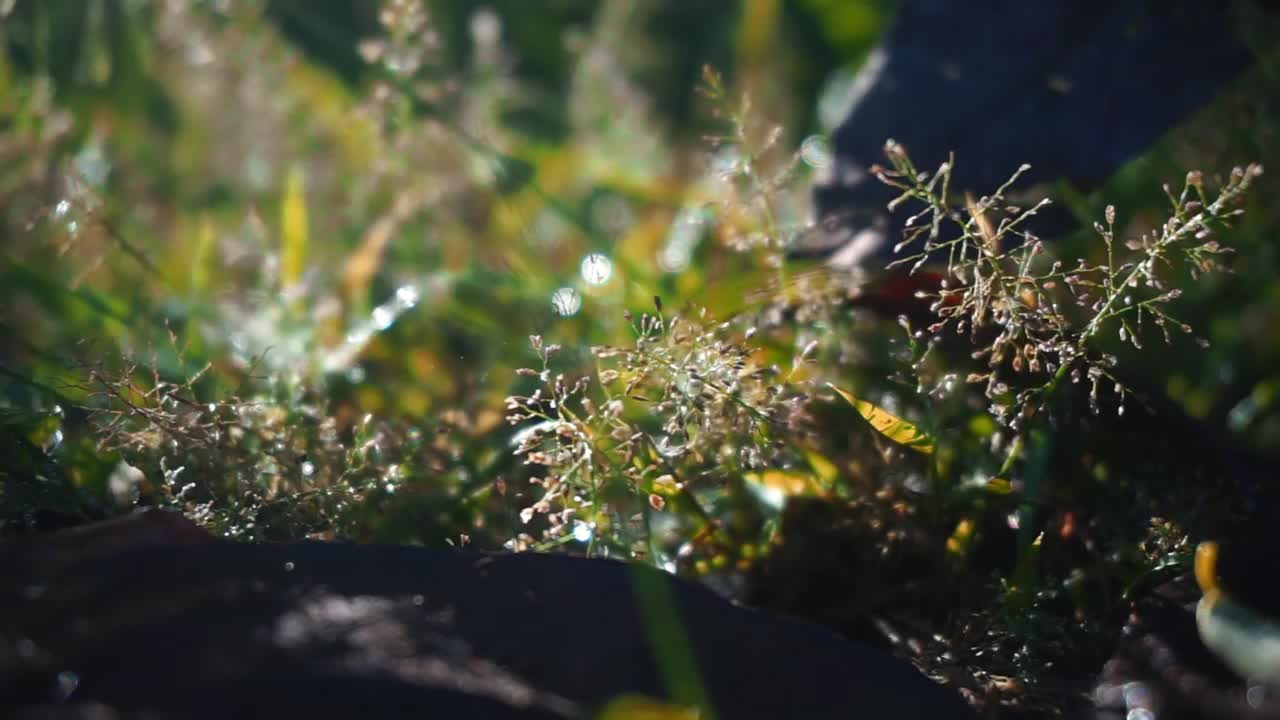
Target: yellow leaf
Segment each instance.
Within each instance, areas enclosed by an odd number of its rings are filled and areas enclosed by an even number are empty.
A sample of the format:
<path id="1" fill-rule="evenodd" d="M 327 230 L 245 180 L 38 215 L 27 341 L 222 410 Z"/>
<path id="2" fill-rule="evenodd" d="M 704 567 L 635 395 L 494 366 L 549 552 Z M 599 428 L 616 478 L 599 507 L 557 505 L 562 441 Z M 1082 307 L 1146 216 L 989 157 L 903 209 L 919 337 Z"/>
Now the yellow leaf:
<path id="1" fill-rule="evenodd" d="M 810 473 L 784 470 L 771 469 L 756 473 L 745 473 L 743 476 L 747 481 L 784 496 L 815 495 L 821 493 L 823 489 L 819 482 Z"/>
<path id="2" fill-rule="evenodd" d="M 599 716 L 599 720 L 696 720 L 702 716 L 696 707 L 682 706 L 635 695 L 624 695 L 610 702 Z"/>
<path id="3" fill-rule="evenodd" d="M 972 519 L 967 517 L 960 520 L 951 536 L 947 541 L 946 546 L 949 554 L 961 556 L 967 555 L 975 532 L 976 525 Z"/>
<path id="4" fill-rule="evenodd" d="M 1001 477 L 994 477 L 988 480 L 985 487 L 991 493 L 1002 495 L 1007 495 L 1013 493 L 1014 489 L 1013 483 L 1008 479 Z"/>
<path id="5" fill-rule="evenodd" d="M 427 191 L 410 188 L 401 192 L 395 197 L 389 210 L 383 214 L 365 230 L 357 247 L 344 261 L 342 284 L 345 296 L 350 304 L 361 307 L 366 298 L 369 284 L 382 266 L 386 251 L 403 224 L 411 218 L 427 203 L 429 195 Z"/>
<path id="6" fill-rule="evenodd" d="M 824 484 L 829 485 L 833 484 L 839 478 L 840 470 L 832 461 L 825 456 L 815 451 L 806 451 L 805 456 L 810 466 L 816 475 Z"/>
<path id="7" fill-rule="evenodd" d="M 934 440 L 917 426 L 867 401 L 857 398 L 850 392 L 829 383 L 827 384 L 854 407 L 857 412 L 871 424 L 873 428 L 891 440 L 904 446 L 925 454 L 932 454 L 934 450 Z"/>
<path id="8" fill-rule="evenodd" d="M 281 265 L 281 286 L 286 289 L 296 284 L 302 277 L 305 267 L 308 244 L 308 212 L 305 194 L 305 184 L 304 175 L 300 167 L 294 166 L 290 171 L 287 179 L 284 197 L 281 205 L 280 230 L 282 238 Z"/>

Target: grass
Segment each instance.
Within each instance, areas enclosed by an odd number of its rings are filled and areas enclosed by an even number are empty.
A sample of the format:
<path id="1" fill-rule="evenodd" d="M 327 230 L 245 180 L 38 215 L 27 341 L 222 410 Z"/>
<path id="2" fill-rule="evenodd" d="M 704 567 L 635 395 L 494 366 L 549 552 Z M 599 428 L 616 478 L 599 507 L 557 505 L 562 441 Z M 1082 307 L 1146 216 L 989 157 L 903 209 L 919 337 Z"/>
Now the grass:
<path id="1" fill-rule="evenodd" d="M 875 313 L 851 300 L 848 279 L 787 255 L 806 225 L 810 176 L 830 160 L 824 137 L 783 130 L 788 108 L 770 101 L 786 74 L 757 37 L 732 74 L 703 73 L 697 119 L 674 129 L 637 80 L 645 29 L 627 2 L 609 2 L 580 33 L 564 95 L 552 97 L 519 73 L 500 15 L 478 12 L 456 33 L 415 0 L 388 0 L 376 35 L 353 42 L 367 64 L 359 83 L 345 84 L 298 50 L 254 4 L 178 4 L 117 15 L 86 37 L 74 72 L 40 64 L 20 32 L 6 33 L 0 63 L 0 158 L 0 213 L 9 242 L 0 254 L 6 332 L 20 341 L 0 352 L 0 417 L 5 445 L 0 529 L 8 536 L 103 518 L 143 505 L 173 506 L 218 534 L 247 541 L 310 538 L 565 552 L 637 560 L 736 592 L 781 581 L 790 612 L 866 606 L 936 643 L 898 646 L 936 674 L 987 689 L 997 674 L 1032 684 L 1064 664 L 1087 668 L 1104 654 L 1131 590 L 1188 562 L 1202 497 L 1231 471 L 1207 450 L 1170 472 L 1137 434 L 1162 435 L 1165 412 L 1128 414 L 1167 394 L 1192 416 L 1237 418 L 1233 440 L 1263 454 L 1276 449 L 1274 283 L 1268 177 L 1256 163 L 1219 176 L 1192 171 L 1157 204 L 1139 186 L 1157 187 L 1176 159 L 1213 160 L 1177 132 L 1094 196 L 1070 200 L 1093 230 L 1050 244 L 1024 230 L 1035 211 L 1015 173 L 1003 188 L 950 188 L 953 162 L 924 172 L 892 141 L 878 173 L 909 217 L 896 270 L 941 269 L 946 284 L 925 290 L 909 318 Z M 69 22 L 19 2 L 11 28 Z M 902 570 L 903 583 L 874 594 L 846 582 Z M 560 132 L 545 134 L 516 119 L 549 112 L 562 109 Z M 1230 110 L 1216 105 L 1194 122 L 1217 128 Z M 1242 94 L 1264 111 L 1275 99 L 1243 89 Z M 1268 131 L 1261 121 L 1238 131 L 1251 139 Z"/>

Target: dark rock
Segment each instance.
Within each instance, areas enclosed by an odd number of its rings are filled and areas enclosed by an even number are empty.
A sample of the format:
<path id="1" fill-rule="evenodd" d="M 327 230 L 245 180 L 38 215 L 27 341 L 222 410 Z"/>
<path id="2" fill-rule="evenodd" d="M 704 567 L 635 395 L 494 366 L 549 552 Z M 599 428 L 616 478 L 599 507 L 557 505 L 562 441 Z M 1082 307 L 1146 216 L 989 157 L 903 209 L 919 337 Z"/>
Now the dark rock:
<path id="1" fill-rule="evenodd" d="M 0 707 L 21 709 L 28 717 L 381 717 L 554 718 L 589 717 L 610 700 L 626 693 L 690 703 L 703 697 L 720 718 L 973 717 L 960 698 L 889 655 L 840 640 L 819 627 L 736 607 L 705 589 L 651 569 L 611 561 L 531 554 L 493 555 L 401 547 L 311 543 L 268 545 L 154 542 L 167 533 L 191 540 L 190 528 L 167 517 L 132 521 L 139 542 L 110 541 L 128 532 L 129 522 L 108 532 L 84 530 L 78 543 L 60 537 L 55 553 L 32 544 L 0 548 Z"/>
<path id="2" fill-rule="evenodd" d="M 834 161 L 829 177 L 815 185 L 814 199 L 822 230 L 802 239 L 800 253 L 819 254 L 845 249 L 846 264 L 881 269 L 903 218 L 889 224 L 884 206 L 896 193 L 867 172 L 872 164 L 887 165 L 882 148 L 889 137 L 904 145 L 918 168 L 931 171 L 956 152 L 953 189 L 987 193 L 1000 186 L 1023 162 L 1032 166 L 1021 186 L 1066 178 L 1081 190 L 1093 189 L 1239 75 L 1254 59 L 1238 35 L 1231 9 L 1185 0 L 1113 2 L 1106 0 L 1040 0 L 1036 2 L 901 0 L 892 29 L 862 69 L 850 92 L 849 110 L 834 136 Z M 1052 206 L 1035 219 L 1034 231 L 1049 238 L 1073 226 L 1070 214 Z M 868 228 L 877 228 L 878 242 L 864 233 L 862 253 L 852 252 L 851 238 Z"/>

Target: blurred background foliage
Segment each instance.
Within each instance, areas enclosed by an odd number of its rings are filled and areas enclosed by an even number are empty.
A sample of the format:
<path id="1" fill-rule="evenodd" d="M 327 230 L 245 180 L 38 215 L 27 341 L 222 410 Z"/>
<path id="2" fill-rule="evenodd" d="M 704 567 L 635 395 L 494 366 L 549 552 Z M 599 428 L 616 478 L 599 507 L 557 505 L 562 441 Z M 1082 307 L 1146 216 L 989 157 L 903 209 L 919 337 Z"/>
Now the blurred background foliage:
<path id="1" fill-rule="evenodd" d="M 710 258 L 707 181 L 715 176 L 702 137 L 715 123 L 694 92 L 704 65 L 714 63 L 753 88 L 760 115 L 791 127 L 788 145 L 819 124 L 814 98 L 834 68 L 855 66 L 887 20 L 885 6 L 763 0 L 742 3 L 524 2 L 352 3 L 94 1 L 83 3 L 12 2 L 3 7 L 4 188 L 6 325 L 17 341 L 4 351 L 6 405 L 18 437 L 52 453 L 97 452 L 80 432 L 94 368 L 118 373 L 134 360 L 173 382 L 210 364 L 192 390 L 203 400 L 221 400 L 261 381 L 282 393 L 319 392 L 320 413 L 338 418 L 346 433 L 368 412 L 431 427 L 459 424 L 476 444 L 461 441 L 448 465 L 481 476 L 459 486 L 437 478 L 423 493 L 473 491 L 512 471 L 504 443 L 490 437 L 533 333 L 546 333 L 581 356 L 587 346 L 627 336 L 622 311 L 661 295 L 676 308 L 691 301 L 731 310 L 750 283 L 739 281 L 715 298 L 716 283 L 753 263 Z M 105 460 L 93 477 L 69 477 L 59 508 L 80 519 L 111 512 Z M 458 534 L 452 521 L 425 516 L 400 524 L 390 512 L 364 532 L 402 541 Z M 6 482 L 6 531 L 33 527 L 50 497 L 28 506 L 27 468 Z M 582 280 L 582 259 L 594 251 L 606 257 L 611 278 L 597 286 Z M 551 298 L 561 288 L 584 307 L 570 318 L 556 314 Z M 61 421 L 35 421 L 57 405 Z"/>
<path id="2" fill-rule="evenodd" d="M 590 347 L 633 343 L 632 313 L 705 307 L 713 318 L 759 325 L 755 361 L 787 368 L 815 341 L 813 379 L 832 380 L 907 418 L 935 417 L 950 434 L 930 475 L 912 455 L 871 435 L 847 405 L 819 403 L 797 463 L 768 469 L 738 457 L 725 465 L 752 480 L 713 487 L 702 499 L 730 537 L 699 534 L 706 518 L 673 501 L 664 514 L 689 516 L 647 559 L 712 575 L 747 569 L 777 545 L 780 528 L 816 525 L 822 549 L 805 548 L 803 563 L 830 562 L 846 575 L 889 556 L 907 569 L 965 555 L 971 535 L 999 538 L 994 567 L 1024 579 L 1029 537 L 984 521 L 1017 513 L 1019 499 L 983 483 L 998 473 L 1000 433 L 981 407 L 955 399 L 931 409 L 889 378 L 901 368 L 897 322 L 823 301 L 797 308 L 777 299 L 796 277 L 778 266 L 778 239 L 805 226 L 810 177 L 827 162 L 824 138 L 839 120 L 852 76 L 892 19 L 892 1 L 473 0 L 310 2 L 303 0 L 0 0 L 0 299 L 5 342 L 0 343 L 0 531 L 7 535 L 78 524 L 150 504 L 176 507 L 231 538 L 327 538 L 523 548 L 521 511 L 537 500 L 504 401 L 539 386 L 516 370 L 539 365 L 529 336 L 562 346 L 551 366 L 571 378 L 596 371 Z M 1129 362 L 1191 415 L 1262 457 L 1280 452 L 1280 259 L 1275 174 L 1263 176 L 1237 234 L 1235 273 L 1191 286 L 1177 309 L 1213 343 L 1208 351 L 1179 346 Z M 1088 227 L 1108 203 L 1119 206 L 1130 235 L 1165 216 L 1161 183 L 1254 160 L 1277 169 L 1280 57 L 1261 46 L 1259 64 L 1216 101 L 1089 196 L 1056 187 Z M 1082 509 L 1123 517 L 1110 531 L 1130 542 L 1107 583 L 1131 584 L 1145 572 L 1187 561 L 1188 537 L 1131 500 L 1163 492 L 1156 485 L 1088 494 L 1157 457 L 1163 429 L 1131 428 L 1132 469 L 1095 462 L 1087 483 L 1066 494 L 1077 506 L 1049 509 L 1040 527 Z M 708 64 L 724 72 L 729 108 L 751 97 L 739 135 L 696 89 Z M 1063 240 L 1063 255 L 1098 253 L 1096 237 L 1085 231 Z M 585 553 L 595 538 L 586 530 L 552 542 Z M 801 579 L 770 592 L 804 596 Z M 847 511 L 803 510 L 837 498 Z M 947 478 L 945 486 L 921 487 L 924 475 Z M 1072 588 L 1068 605 L 1095 602 Z M 638 426 L 661 424 L 630 408 Z M 704 137 L 732 134 L 718 149 Z M 1267 24 L 1242 18 L 1243 33 Z"/>

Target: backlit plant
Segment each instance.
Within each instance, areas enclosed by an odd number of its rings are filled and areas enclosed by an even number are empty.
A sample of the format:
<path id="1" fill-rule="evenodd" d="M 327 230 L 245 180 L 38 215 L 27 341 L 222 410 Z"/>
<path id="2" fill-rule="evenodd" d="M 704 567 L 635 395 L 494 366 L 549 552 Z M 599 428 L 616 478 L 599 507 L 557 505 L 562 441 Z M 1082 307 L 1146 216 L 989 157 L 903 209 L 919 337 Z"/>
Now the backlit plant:
<path id="1" fill-rule="evenodd" d="M 929 300 L 936 320 L 919 332 L 939 339 L 946 332 L 969 336 L 976 346 L 973 356 L 987 367 L 966 377 L 968 382 L 982 384 L 993 415 L 1016 429 L 1033 416 L 1063 380 L 1090 382 L 1090 405 L 1099 411 L 1099 390 L 1105 382 L 1112 385 L 1119 401 L 1118 412 L 1124 413 L 1125 386 L 1111 371 L 1118 359 L 1097 346 L 1100 335 L 1112 333 L 1141 351 L 1146 330 L 1155 325 L 1166 344 L 1174 342 L 1172 331 L 1192 335 L 1192 327 L 1171 315 L 1168 306 L 1182 295 L 1180 272 L 1191 276 L 1223 269 L 1218 258 L 1232 250 L 1218 238 L 1231 219 L 1243 212 L 1240 206 L 1253 180 L 1263 172 L 1259 164 L 1234 169 L 1215 195 L 1206 192 L 1203 173 L 1190 172 L 1178 193 L 1164 186 L 1172 207 L 1169 216 L 1157 229 L 1129 238 L 1117 238 L 1116 208 L 1107 205 L 1104 221 L 1092 226 L 1105 247 L 1105 260 L 1094 262 L 1082 257 L 1073 263 L 1050 257 L 1042 240 L 1026 230 L 1027 221 L 1049 202 L 1046 198 L 1028 209 L 1010 204 L 1006 194 L 1029 167 L 1025 165 L 991 195 L 959 202 L 950 189 L 952 163 L 945 163 L 932 173 L 918 171 L 901 145 L 890 140 L 885 149 L 892 168 L 874 167 L 879 180 L 901 191 L 889 207 L 914 203 L 925 207 L 905 220 L 904 238 L 897 248 L 910 248 L 910 253 L 890 264 L 916 271 L 931 263 L 945 268 L 945 279 L 936 291 L 921 291 L 920 298 Z"/>
<path id="2" fill-rule="evenodd" d="M 693 522 L 694 536 L 719 536 L 726 519 L 716 510 L 727 501 L 741 501 L 742 474 L 794 462 L 796 438 L 806 430 L 807 382 L 752 358 L 758 350 L 750 345 L 753 330 L 738 331 L 732 323 L 711 321 L 704 309 L 690 317 L 663 314 L 660 302 L 658 312 L 631 317 L 636 338 L 631 347 L 599 346 L 591 350 L 598 363 L 597 374 L 570 380 L 550 367 L 558 348 L 535 336 L 530 340 L 542 363 L 541 369 L 521 369 L 518 374 L 539 380 L 540 386 L 530 394 L 507 398 L 508 422 L 520 426 L 514 451 L 539 472 L 529 481 L 543 490 L 537 501 L 521 510 L 521 520 L 526 523 L 545 515 L 544 542 L 587 537 L 607 548 L 633 556 L 669 555 L 655 543 L 651 513 L 676 512 Z M 526 547 L 534 538 L 526 535 L 515 544 Z M 802 352 L 796 366 L 809 358 Z M 668 521 L 669 533 L 679 524 Z"/>

